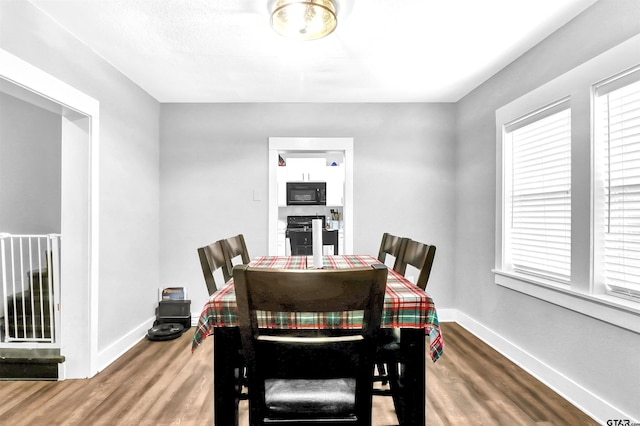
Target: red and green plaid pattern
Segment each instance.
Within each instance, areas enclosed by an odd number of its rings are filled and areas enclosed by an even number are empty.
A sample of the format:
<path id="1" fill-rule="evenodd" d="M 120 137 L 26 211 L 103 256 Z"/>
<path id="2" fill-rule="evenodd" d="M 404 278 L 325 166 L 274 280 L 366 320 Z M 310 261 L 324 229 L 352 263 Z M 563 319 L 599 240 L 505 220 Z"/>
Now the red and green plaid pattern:
<path id="1" fill-rule="evenodd" d="M 436 361 L 440 356 L 444 346 L 434 303 L 429 295 L 396 272 L 390 269 L 387 282 L 381 327 L 388 328 L 423 328 L 429 332 L 431 360 Z M 323 314 L 311 313 L 289 314 L 277 314 L 265 313 L 259 319 L 261 326 L 267 328 L 311 329 L 342 328 L 357 328 L 361 326 L 362 314 L 336 313 Z M 214 327 L 227 327 L 238 326 L 234 285 L 228 285 L 213 294 L 202 311 L 192 344 L 192 350 L 196 349 L 207 336 L 213 333 Z M 304 269 L 313 267 L 313 256 L 293 256 L 285 257 L 265 256 L 253 260 L 249 263 L 250 267 L 281 269 Z M 372 256 L 342 255 L 340 256 L 323 256 L 323 268 L 332 269 L 355 268 L 380 263 Z"/>
<path id="2" fill-rule="evenodd" d="M 344 269 L 364 267 L 374 264 L 380 263 L 377 259 L 370 256 L 348 255 L 343 255 L 341 256 L 323 256 L 323 268 L 332 269 Z M 307 262 L 308 268 L 313 268 L 313 256 L 307 256 Z"/>
<path id="3" fill-rule="evenodd" d="M 264 256 L 253 259 L 249 263 L 249 267 L 276 269 L 307 269 L 307 263 L 306 256 Z"/>
<path id="4" fill-rule="evenodd" d="M 362 327 L 363 311 L 343 312 L 325 312 L 321 313 L 307 312 L 288 313 L 284 312 L 269 312 L 259 311 L 258 316 L 258 323 L 260 328 L 271 329 L 290 329 L 294 330 L 315 329 L 353 329 Z"/>

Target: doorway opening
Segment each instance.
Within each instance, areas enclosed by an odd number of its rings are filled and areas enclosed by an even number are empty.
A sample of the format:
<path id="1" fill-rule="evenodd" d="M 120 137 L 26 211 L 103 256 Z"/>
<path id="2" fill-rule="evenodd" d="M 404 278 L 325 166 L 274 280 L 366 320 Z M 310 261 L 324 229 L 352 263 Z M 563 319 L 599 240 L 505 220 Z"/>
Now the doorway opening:
<path id="1" fill-rule="evenodd" d="M 0 49 L 0 92 L 13 100 L 51 112 L 58 117 L 60 153 L 59 182 L 59 200 L 53 203 L 58 211 L 53 215 L 59 223 L 60 232 L 60 353 L 65 359 L 58 372 L 58 379 L 90 377 L 97 373 L 96 362 L 97 347 L 98 243 L 98 194 L 98 155 L 99 103 L 94 99 L 4 50 Z M 28 121 L 30 117 L 26 116 L 21 119 Z M 0 152 L 7 145 L 1 144 Z M 5 189 L 12 191 L 15 187 Z"/>
<path id="2" fill-rule="evenodd" d="M 269 215 L 268 221 L 269 243 L 269 255 L 288 255 L 286 244 L 286 217 L 305 215 L 322 216 L 331 230 L 340 230 L 339 254 L 353 254 L 353 138 L 276 137 L 270 137 L 269 142 Z M 327 183 L 326 206 L 288 206 L 286 200 L 286 183 L 292 181 L 322 181 Z"/>

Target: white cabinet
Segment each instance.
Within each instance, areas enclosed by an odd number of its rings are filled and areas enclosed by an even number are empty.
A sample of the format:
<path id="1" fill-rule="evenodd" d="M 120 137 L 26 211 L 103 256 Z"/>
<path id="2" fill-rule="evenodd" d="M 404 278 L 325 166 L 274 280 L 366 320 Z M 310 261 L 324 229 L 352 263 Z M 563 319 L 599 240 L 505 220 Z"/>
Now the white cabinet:
<path id="1" fill-rule="evenodd" d="M 277 255 L 280 256 L 285 256 L 286 254 L 286 239 L 285 234 L 286 233 L 278 231 L 277 250 Z"/>
<path id="2" fill-rule="evenodd" d="M 327 166 L 327 162 L 325 158 L 294 158 L 286 159 L 286 166 L 279 166 L 277 169 L 277 190 L 278 206 L 282 207 L 286 205 L 286 182 L 326 182 L 327 186 L 327 206 L 343 206 L 344 200 L 345 169 L 343 164 L 332 166 Z"/>
<path id="3" fill-rule="evenodd" d="M 287 182 L 318 181 L 324 181 L 325 179 L 326 160 L 323 158 L 297 158 L 288 158 L 286 165 L 286 178 Z"/>
<path id="4" fill-rule="evenodd" d="M 277 255 L 282 256 L 286 255 L 286 245 L 287 241 L 286 236 L 286 220 L 282 219 L 278 220 L 277 243 Z"/>
<path id="5" fill-rule="evenodd" d="M 287 167 L 279 166 L 277 169 L 277 194 L 278 206 L 282 207 L 286 205 L 286 193 L 287 171 Z"/>
<path id="6" fill-rule="evenodd" d="M 327 186 L 326 194 L 327 198 L 327 206 L 342 206 L 344 202 L 344 183 L 345 179 L 344 168 L 341 164 L 336 166 L 325 166 L 325 178 Z"/>

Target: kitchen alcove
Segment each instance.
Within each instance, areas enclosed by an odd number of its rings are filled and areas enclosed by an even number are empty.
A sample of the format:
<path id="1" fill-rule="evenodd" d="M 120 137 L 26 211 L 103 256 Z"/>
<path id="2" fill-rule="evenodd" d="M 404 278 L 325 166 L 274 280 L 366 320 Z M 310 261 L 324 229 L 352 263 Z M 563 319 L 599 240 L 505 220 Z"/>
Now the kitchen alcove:
<path id="1" fill-rule="evenodd" d="M 342 237 L 341 254 L 351 254 L 353 250 L 353 138 L 270 137 L 269 142 L 269 231 L 269 255 L 283 254 L 284 235 L 278 224 L 289 214 L 318 214 L 329 217 L 331 209 L 340 211 L 340 222 Z M 286 206 L 283 196 L 287 180 L 292 181 L 309 181 L 318 180 L 327 182 L 327 205 L 309 212 L 302 206 Z M 334 188 L 331 192 L 333 196 L 329 194 L 329 188 Z M 284 167 L 282 161 L 286 157 Z M 335 162 L 337 166 L 330 166 Z"/>

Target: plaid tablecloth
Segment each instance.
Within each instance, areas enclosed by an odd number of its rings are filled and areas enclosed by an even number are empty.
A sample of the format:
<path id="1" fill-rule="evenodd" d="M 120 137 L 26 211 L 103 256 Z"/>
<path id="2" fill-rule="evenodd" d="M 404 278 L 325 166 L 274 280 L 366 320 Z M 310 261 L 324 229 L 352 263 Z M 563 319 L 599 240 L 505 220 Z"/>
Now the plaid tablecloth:
<path id="1" fill-rule="evenodd" d="M 389 269 L 381 324 L 382 328 L 424 328 L 430 337 L 430 356 L 434 362 L 440 357 L 444 346 L 434 302 L 428 294 L 391 269 Z M 230 283 L 212 295 L 202 310 L 192 343 L 192 352 L 210 335 L 214 333 L 214 327 L 232 327 L 238 325 L 235 293 L 233 284 Z M 305 269 L 314 267 L 312 256 L 266 256 L 254 259 L 249 263 L 250 267 L 281 269 Z M 370 256 L 348 255 L 323 256 L 323 267 L 329 269 L 357 268 L 379 263 L 377 259 Z M 354 322 L 354 318 L 339 318 L 340 324 L 326 324 L 337 320 L 333 316 L 317 317 L 311 318 L 296 318 L 293 323 L 289 317 L 285 326 L 292 328 L 325 327 L 347 327 Z"/>

